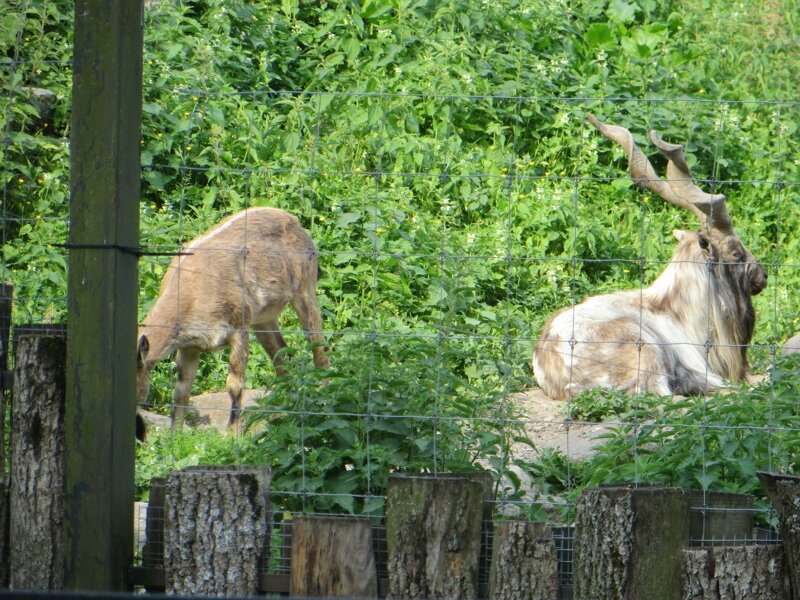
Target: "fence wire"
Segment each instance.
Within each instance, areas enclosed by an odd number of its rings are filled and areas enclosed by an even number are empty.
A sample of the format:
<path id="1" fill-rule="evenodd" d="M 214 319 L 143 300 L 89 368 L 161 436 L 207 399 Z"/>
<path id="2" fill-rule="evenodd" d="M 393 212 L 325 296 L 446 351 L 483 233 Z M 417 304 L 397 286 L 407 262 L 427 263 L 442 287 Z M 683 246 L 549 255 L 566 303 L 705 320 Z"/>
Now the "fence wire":
<path id="1" fill-rule="evenodd" d="M 579 486 L 608 476 L 638 483 L 676 483 L 654 460 L 681 432 L 693 440 L 691 485 L 709 491 L 729 474 L 736 449 L 766 435 L 765 470 L 792 470 L 799 428 L 782 419 L 780 348 L 800 323 L 796 300 L 798 165 L 792 137 L 800 120 L 800 103 L 652 98 L 548 97 L 306 91 L 185 89 L 147 83 L 143 118 L 140 301 L 142 319 L 153 306 L 171 257 L 225 216 L 250 207 L 275 206 L 295 214 L 316 243 L 323 274 L 317 289 L 332 363 L 329 370 L 315 370 L 304 352 L 285 354 L 290 373 L 280 378 L 263 350 L 253 341 L 246 376 L 249 431 L 233 436 L 233 449 L 210 449 L 207 456 L 239 462 L 256 460 L 274 465 L 273 497 L 289 511 L 382 513 L 388 472 L 489 468 L 497 475 L 497 512 L 569 523 Z M 668 141 L 685 144 L 698 185 L 710 192 L 726 194 L 737 233 L 769 273 L 768 287 L 755 301 L 758 322 L 749 352 L 757 387 L 748 399 L 733 393 L 731 403 L 752 404 L 753 420 L 719 420 L 718 403 L 700 404 L 696 422 L 679 418 L 694 409 L 688 401 L 672 412 L 644 397 L 627 404 L 614 395 L 558 403 L 541 395 L 531 369 L 532 352 L 549 317 L 591 295 L 627 289 L 643 291 L 667 265 L 674 246 L 671 229 L 698 227 L 691 217 L 632 185 L 622 153 L 585 123 L 589 113 L 630 128 L 642 149 L 664 171 L 644 133 L 657 128 Z M 34 98 L 19 73 L 39 67 L 17 55 L 0 65 L 10 85 L 4 88 L 2 182 L 3 280 L 14 284 L 14 323 L 40 323 L 66 320 L 66 238 L 68 230 L 68 131 L 54 131 L 36 116 L 19 117 L 15 108 Z M 230 408 L 225 391 L 227 353 L 203 358 L 194 392 L 214 391 L 216 396 L 193 402 L 198 418 L 225 425 Z M 169 416 L 175 371 L 166 360 L 153 374 L 151 394 L 142 407 Z M 601 461 L 588 476 L 586 462 L 604 441 L 624 446 L 634 458 L 626 469 L 614 470 Z M 161 432 L 175 468 L 203 456 L 186 452 L 164 423 Z M 291 348 L 305 349 L 303 328 L 287 310 L 280 327 Z M 238 278 L 214 272 L 197 300 L 200 305 Z M 775 525 L 763 501 L 754 509 L 762 526 Z M 753 122 L 768 123 L 769 138 L 751 136 Z M 225 131 L 240 128 L 235 147 L 222 146 Z M 240 255 L 240 244 L 213 248 Z M 181 317 L 158 324 L 171 332 Z M 698 348 L 726 343 L 703 339 Z M 456 130 L 461 123 L 474 123 L 474 130 Z M 603 415 L 596 424 L 592 406 Z"/>

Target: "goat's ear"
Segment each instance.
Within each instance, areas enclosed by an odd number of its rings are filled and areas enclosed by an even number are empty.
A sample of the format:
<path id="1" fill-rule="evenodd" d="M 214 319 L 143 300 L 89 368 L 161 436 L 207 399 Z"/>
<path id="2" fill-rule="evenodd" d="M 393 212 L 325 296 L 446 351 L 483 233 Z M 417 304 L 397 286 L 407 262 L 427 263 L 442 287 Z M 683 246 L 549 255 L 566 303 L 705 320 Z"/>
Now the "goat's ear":
<path id="1" fill-rule="evenodd" d="M 674 237 L 680 242 L 682 242 L 686 237 L 688 233 L 687 231 L 678 229 L 674 229 L 673 232 Z"/>
<path id="2" fill-rule="evenodd" d="M 149 342 L 148 338 L 144 335 L 142 335 L 139 340 L 138 344 L 137 353 L 137 366 L 141 369 L 146 363 L 147 356 L 149 352 Z"/>

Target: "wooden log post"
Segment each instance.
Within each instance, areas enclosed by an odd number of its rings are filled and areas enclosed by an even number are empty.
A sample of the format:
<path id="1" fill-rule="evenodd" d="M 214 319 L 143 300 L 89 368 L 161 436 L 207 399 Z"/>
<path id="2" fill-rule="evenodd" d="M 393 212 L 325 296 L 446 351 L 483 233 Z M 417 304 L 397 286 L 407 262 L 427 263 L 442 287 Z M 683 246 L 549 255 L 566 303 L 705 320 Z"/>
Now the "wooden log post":
<path id="1" fill-rule="evenodd" d="M 332 597 L 377 598 L 378 585 L 371 524 L 367 518 L 355 518 L 312 516 L 296 516 L 293 520 L 291 555 L 290 597 Z"/>
<path id="2" fill-rule="evenodd" d="M 758 472 L 757 475 L 778 515 L 779 525 L 791 587 L 791 600 L 800 600 L 800 477 L 776 473 Z"/>
<path id="3" fill-rule="evenodd" d="M 13 286 L 5 283 L 0 283 L 0 473 L 6 473 L 6 460 L 5 425 L 7 394 L 11 391 L 13 384 L 12 378 L 8 370 L 10 337 L 13 299 Z"/>
<path id="4" fill-rule="evenodd" d="M 268 534 L 268 508 L 267 501 L 270 478 L 270 469 L 226 467 L 228 468 L 198 467 L 171 473 L 167 481 L 165 504 L 164 556 L 165 586 L 167 594 L 250 596 L 257 593 L 258 569 Z"/>
<path id="5" fill-rule="evenodd" d="M 492 559 L 489 580 L 489 599 L 520 600 L 532 600 L 557 598 L 559 589 L 556 548 L 552 538 L 551 528 L 547 524 L 521 521 L 502 521 L 495 524 L 492 548 Z"/>
<path id="6" fill-rule="evenodd" d="M 691 548 L 683 550 L 683 600 L 783 600 L 789 598 L 788 593 L 783 550 L 780 545 L 743 545 L 739 546 L 721 546 L 706 548 Z"/>
<path id="7" fill-rule="evenodd" d="M 590 598 L 594 600 L 677 599 L 681 598 L 681 569 L 682 551 L 689 543 L 689 499 L 683 490 L 659 488 L 608 487 L 583 491 L 577 505 L 574 576 L 576 598 Z"/>
<path id="8" fill-rule="evenodd" d="M 0 478 L 0 589 L 4 589 L 9 586 L 10 566 L 10 545 L 9 532 L 10 513 L 9 480 L 7 476 L 0 477 Z"/>
<path id="9" fill-rule="evenodd" d="M 386 525 L 388 552 L 388 597 L 393 599 L 446 598 L 454 600 L 478 598 L 478 579 L 482 526 L 486 517 L 484 502 L 488 495 L 486 481 L 473 478 L 474 474 L 443 474 L 439 475 L 399 475 L 390 477 L 387 496 Z"/>
<path id="10" fill-rule="evenodd" d="M 12 413 L 11 477 L 10 494 L 10 538 L 13 542 L 10 551 L 10 588 L 46 591 L 59 590 L 64 587 L 64 546 L 63 529 L 65 505 L 65 428 L 66 382 L 66 338 L 58 335 L 20 335 L 16 348 Z"/>

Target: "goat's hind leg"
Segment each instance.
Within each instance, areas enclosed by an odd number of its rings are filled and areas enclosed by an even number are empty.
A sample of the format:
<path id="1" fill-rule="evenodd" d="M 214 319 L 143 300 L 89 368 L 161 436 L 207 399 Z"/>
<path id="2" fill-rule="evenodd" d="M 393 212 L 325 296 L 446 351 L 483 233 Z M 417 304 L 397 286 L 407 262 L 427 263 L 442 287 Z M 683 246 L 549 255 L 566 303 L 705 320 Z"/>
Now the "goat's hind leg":
<path id="1" fill-rule="evenodd" d="M 322 333 L 322 323 L 321 316 L 316 296 L 312 293 L 307 294 L 299 294 L 292 298 L 291 303 L 294 309 L 297 314 L 309 342 L 313 345 L 312 349 L 314 364 L 318 367 L 324 367 L 329 365 L 329 360 L 325 353 L 326 347 L 326 341 Z"/>
<path id="2" fill-rule="evenodd" d="M 177 373 L 177 379 L 173 394 L 173 404 L 172 425 L 173 429 L 180 429 L 183 425 L 185 417 L 185 411 L 189 404 L 189 400 L 193 384 L 196 377 L 200 356 L 200 351 L 193 348 L 183 348 L 177 350 L 175 361 Z"/>
<path id="3" fill-rule="evenodd" d="M 254 328 L 254 332 L 257 339 L 261 345 L 269 355 L 272 361 L 278 376 L 285 376 L 286 372 L 283 366 L 283 360 L 280 351 L 288 346 L 280 331 L 278 322 L 275 320 L 266 322 Z"/>

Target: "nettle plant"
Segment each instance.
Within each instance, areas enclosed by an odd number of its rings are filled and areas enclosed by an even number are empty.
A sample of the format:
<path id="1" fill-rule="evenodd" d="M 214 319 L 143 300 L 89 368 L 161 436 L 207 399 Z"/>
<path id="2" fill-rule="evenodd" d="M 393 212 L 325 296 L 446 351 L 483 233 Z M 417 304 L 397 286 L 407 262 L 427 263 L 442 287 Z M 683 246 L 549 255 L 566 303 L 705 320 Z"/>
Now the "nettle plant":
<path id="1" fill-rule="evenodd" d="M 520 433 L 512 404 L 498 392 L 496 382 L 481 384 L 462 375 L 450 366 L 469 360 L 469 354 L 434 336 L 402 338 L 354 334 L 351 339 L 340 341 L 328 369 L 310 369 L 301 353 L 287 352 L 287 376 L 279 379 L 257 408 L 245 413 L 245 419 L 254 436 L 256 451 L 261 462 L 273 466 L 272 488 L 283 508 L 381 514 L 388 476 L 393 472 L 458 471 L 490 468 L 499 477 L 507 472 L 510 445 Z M 519 490 L 497 490 L 508 495 Z"/>

